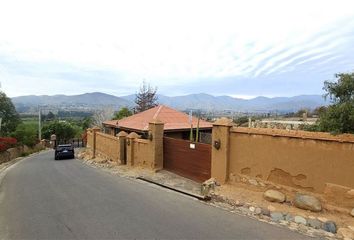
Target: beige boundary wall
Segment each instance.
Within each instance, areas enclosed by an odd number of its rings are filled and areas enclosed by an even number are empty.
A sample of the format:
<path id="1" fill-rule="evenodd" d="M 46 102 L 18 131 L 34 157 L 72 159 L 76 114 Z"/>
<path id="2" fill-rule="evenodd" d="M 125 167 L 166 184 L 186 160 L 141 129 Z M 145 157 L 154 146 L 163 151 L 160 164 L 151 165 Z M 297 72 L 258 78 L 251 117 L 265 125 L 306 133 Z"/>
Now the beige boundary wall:
<path id="1" fill-rule="evenodd" d="M 325 193 L 326 197 L 342 206 L 349 207 L 354 207 L 354 135 L 342 135 L 334 136 L 327 133 L 318 133 L 290 130 L 247 128 L 233 127 L 231 119 L 221 119 L 214 123 L 212 137 L 211 176 L 221 183 L 231 183 L 244 176 L 260 179 L 272 183 L 291 187 L 301 191 L 306 191 L 318 193 Z M 110 159 L 119 163 L 156 170 L 163 169 L 163 123 L 156 121 L 149 123 L 149 139 L 141 139 L 139 135 L 133 132 L 128 135 L 124 132 L 118 133 L 116 137 L 101 133 L 98 128 L 89 129 L 87 134 L 88 140 L 87 146 L 92 152 L 94 158 L 96 154 L 103 155 Z"/>
<path id="2" fill-rule="evenodd" d="M 99 154 L 106 157 L 113 161 L 114 161 L 118 162 L 120 154 L 119 139 L 119 138 L 114 136 L 108 135 L 97 131 L 96 136 L 96 154 Z"/>
<path id="3" fill-rule="evenodd" d="M 335 186 L 341 189 L 354 189 L 354 135 L 349 134 L 334 136 L 327 133 L 318 133 L 301 131 L 270 129 L 261 129 L 233 127 L 230 121 L 226 119 L 222 119 L 214 124 L 213 133 L 213 144 L 218 141 L 220 145 L 219 151 L 213 146 L 212 155 L 212 176 L 221 182 L 224 183 L 239 176 L 245 175 L 263 180 L 304 190 L 321 193 L 327 191 Z"/>
<path id="4" fill-rule="evenodd" d="M 88 148 L 92 148 L 93 146 L 93 131 L 92 129 L 88 129 L 87 132 L 87 146 Z"/>
<path id="5" fill-rule="evenodd" d="M 157 170 L 162 169 L 163 165 L 163 132 L 164 124 L 158 121 L 149 122 L 149 139 L 141 139 L 139 135 L 134 132 L 130 133 L 129 135 L 123 131 L 114 136 L 107 134 L 101 133 L 99 128 L 97 127 L 87 130 L 87 149 L 91 151 L 93 159 L 94 158 L 99 155 L 100 156 L 116 162 L 120 164 L 126 164 L 129 166 L 137 166 Z"/>

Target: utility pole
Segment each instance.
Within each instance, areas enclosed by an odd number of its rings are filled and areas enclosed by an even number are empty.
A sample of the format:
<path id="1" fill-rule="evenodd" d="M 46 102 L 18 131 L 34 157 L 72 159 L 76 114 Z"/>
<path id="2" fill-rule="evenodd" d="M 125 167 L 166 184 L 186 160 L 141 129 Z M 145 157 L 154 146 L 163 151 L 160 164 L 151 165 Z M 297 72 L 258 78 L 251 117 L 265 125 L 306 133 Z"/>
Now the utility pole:
<path id="1" fill-rule="evenodd" d="M 38 128 L 39 126 L 38 133 L 39 141 L 41 141 L 41 110 L 39 106 L 38 108 L 39 112 L 38 121 Z"/>

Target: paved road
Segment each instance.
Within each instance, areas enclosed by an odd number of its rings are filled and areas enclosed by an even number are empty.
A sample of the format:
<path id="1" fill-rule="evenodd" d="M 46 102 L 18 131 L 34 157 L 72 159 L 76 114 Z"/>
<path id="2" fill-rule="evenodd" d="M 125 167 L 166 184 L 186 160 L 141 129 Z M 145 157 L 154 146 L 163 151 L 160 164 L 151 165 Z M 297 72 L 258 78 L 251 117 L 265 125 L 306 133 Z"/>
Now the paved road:
<path id="1" fill-rule="evenodd" d="M 6 172 L 0 187 L 0 239 L 134 239 L 139 238 L 180 239 L 306 239 L 305 237 L 285 229 L 260 222 L 209 206 L 194 199 L 141 182 L 119 177 L 86 165 L 77 160 L 71 160 L 53 161 L 53 152 L 49 151 L 21 161 Z"/>

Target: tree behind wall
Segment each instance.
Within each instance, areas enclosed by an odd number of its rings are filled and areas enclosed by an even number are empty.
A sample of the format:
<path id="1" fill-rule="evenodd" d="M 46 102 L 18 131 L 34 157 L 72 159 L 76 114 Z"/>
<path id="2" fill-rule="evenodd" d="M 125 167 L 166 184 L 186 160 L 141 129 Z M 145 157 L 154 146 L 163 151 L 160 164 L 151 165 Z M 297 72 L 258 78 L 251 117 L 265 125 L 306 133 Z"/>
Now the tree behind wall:
<path id="1" fill-rule="evenodd" d="M 100 110 L 96 110 L 93 115 L 92 118 L 91 126 L 96 126 L 102 128 L 102 124 L 104 121 L 111 120 L 114 114 L 114 110 L 112 107 L 108 107 Z"/>
<path id="2" fill-rule="evenodd" d="M 329 97 L 332 103 L 325 111 L 321 114 L 319 124 L 319 131 L 325 131 L 335 133 L 354 133 L 354 72 L 352 73 L 344 73 L 336 74 L 337 81 L 333 82 L 325 81 L 323 89 L 326 91 L 325 97 Z"/>
<path id="3" fill-rule="evenodd" d="M 127 117 L 131 116 L 133 113 L 126 107 L 124 107 L 119 110 L 121 111 L 116 112 L 113 117 L 112 120 L 119 120 L 124 118 Z"/>
<path id="4" fill-rule="evenodd" d="M 137 113 L 142 112 L 149 109 L 154 107 L 158 105 L 157 103 L 157 99 L 158 99 L 156 94 L 157 90 L 157 88 L 152 88 L 150 85 L 143 82 L 142 86 L 140 88 L 139 93 L 136 94 L 136 98 L 135 101 L 136 105 L 135 110 Z"/>
<path id="5" fill-rule="evenodd" d="M 16 130 L 17 125 L 21 122 L 20 118 L 10 98 L 7 97 L 6 94 L 0 91 L 0 111 L 1 125 L 0 136 L 5 136 Z"/>
<path id="6" fill-rule="evenodd" d="M 66 141 L 72 139 L 70 138 L 74 138 L 76 134 L 76 130 L 74 126 L 71 123 L 67 122 L 57 121 L 55 121 L 45 125 L 42 129 L 42 133 L 44 138 L 46 139 L 50 139 L 51 135 L 54 134 L 57 136 L 57 140 L 62 140 Z"/>

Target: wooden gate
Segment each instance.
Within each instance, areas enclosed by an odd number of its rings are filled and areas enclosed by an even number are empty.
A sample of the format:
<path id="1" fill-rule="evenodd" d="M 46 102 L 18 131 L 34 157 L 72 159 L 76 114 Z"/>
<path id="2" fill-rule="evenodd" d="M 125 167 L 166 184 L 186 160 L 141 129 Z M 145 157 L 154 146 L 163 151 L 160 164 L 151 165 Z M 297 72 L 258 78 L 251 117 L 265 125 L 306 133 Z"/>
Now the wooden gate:
<path id="1" fill-rule="evenodd" d="M 163 145 L 164 157 L 164 169 L 193 180 L 200 182 L 202 182 L 210 178 L 211 174 L 211 145 L 207 144 L 199 143 L 192 143 L 189 141 L 178 139 L 164 137 Z"/>

